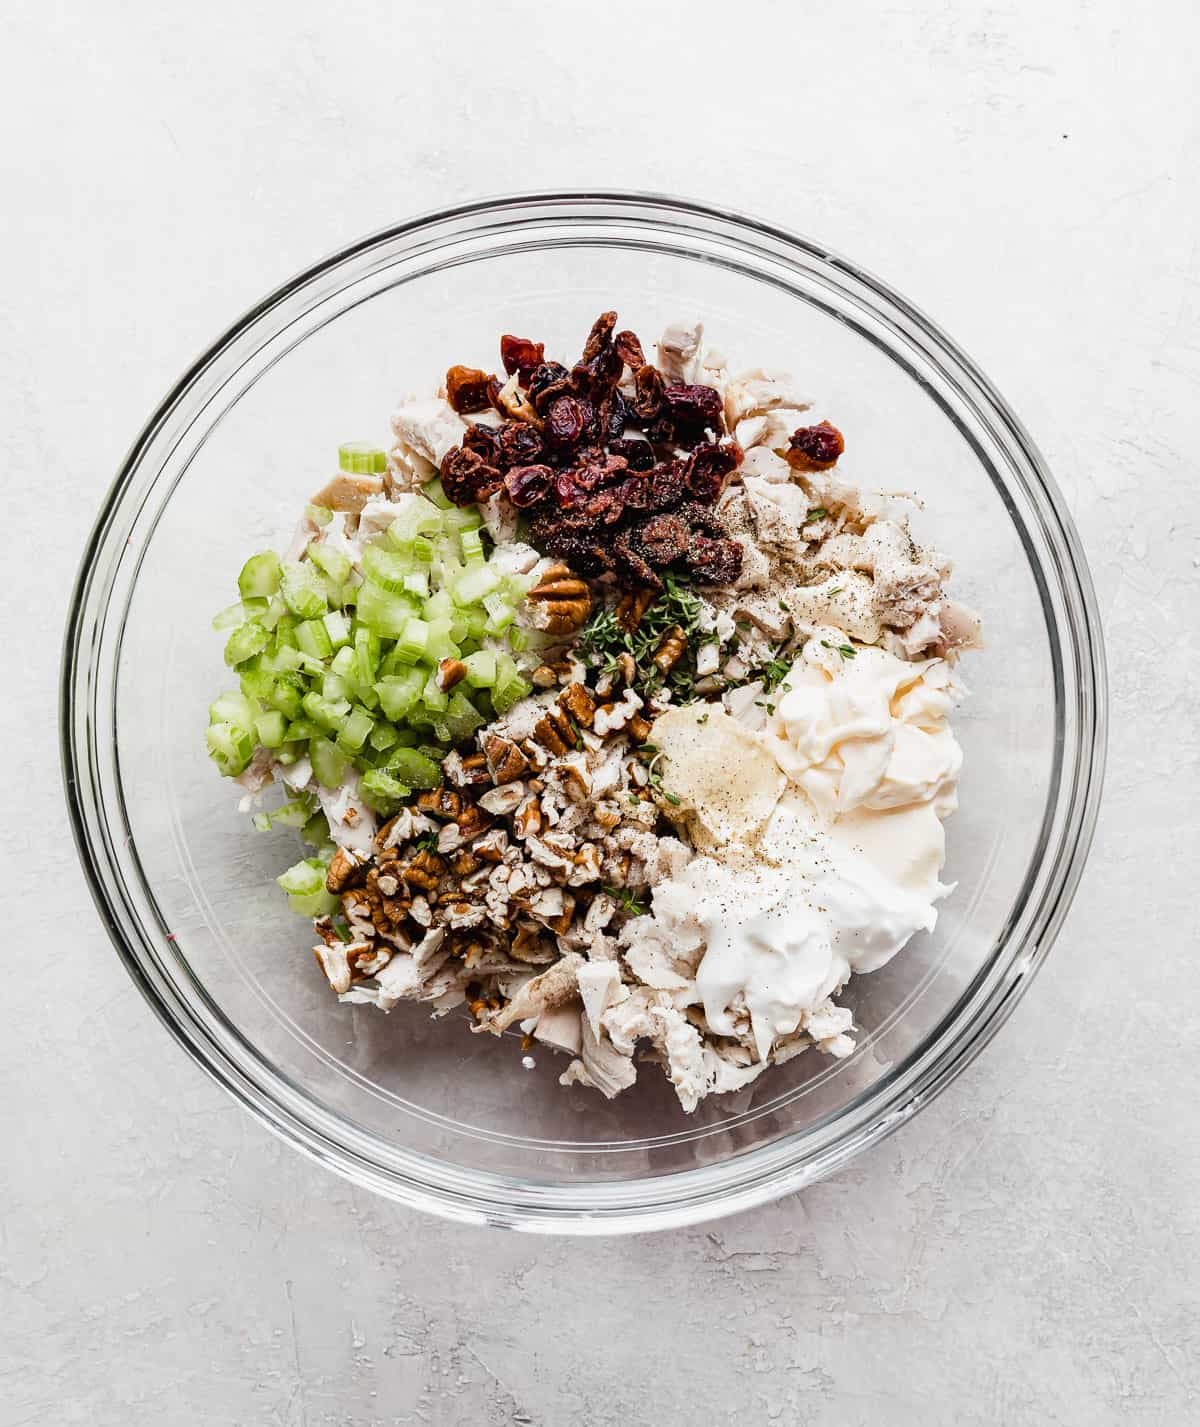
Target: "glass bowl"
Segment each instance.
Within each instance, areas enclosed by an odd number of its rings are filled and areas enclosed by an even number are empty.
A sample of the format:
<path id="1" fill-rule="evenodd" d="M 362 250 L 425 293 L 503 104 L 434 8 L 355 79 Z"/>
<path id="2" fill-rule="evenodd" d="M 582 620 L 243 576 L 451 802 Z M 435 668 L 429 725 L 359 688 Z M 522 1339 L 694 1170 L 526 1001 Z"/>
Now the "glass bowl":
<path id="1" fill-rule="evenodd" d="M 83 560 L 66 637 L 61 710 L 66 789 L 80 854 L 104 922 L 133 979 L 177 1040 L 216 1080 L 287 1141 L 355 1182 L 411 1205 L 464 1220 L 523 1229 L 588 1233 L 641 1230 L 700 1221 L 772 1199 L 827 1174 L 909 1118 L 968 1064 L 1008 1015 L 1047 953 L 1079 878 L 1097 810 L 1103 764 L 1105 688 L 1100 630 L 1089 575 L 1064 504 L 1026 432 L 971 361 L 901 296 L 817 244 L 744 217 L 654 196 L 565 194 L 483 201 L 401 224 L 360 241 L 295 277 L 237 322 L 177 383 L 135 442 L 103 507 Z M 989 648 L 963 661 L 971 694 L 956 723 L 965 754 L 960 810 L 949 823 L 947 879 L 958 883 L 936 925 L 881 971 L 850 983 L 858 1050 L 841 1062 L 811 1052 L 686 1117 L 664 1077 L 651 1067 L 616 1101 L 556 1083 L 565 1061 L 541 1048 L 527 1071 L 513 1040 L 474 1036 L 413 1006 L 384 1014 L 338 1003 L 313 963 L 308 926 L 287 912 L 272 879 L 296 854 L 287 834 L 257 834 L 204 753 L 207 703 L 228 680 L 209 616 L 226 603 L 245 554 L 288 537 L 299 506 L 327 475 L 339 440 L 385 437 L 398 395 L 430 386 L 455 361 L 491 363 L 501 331 L 533 334 L 554 354 L 577 352 L 596 312 L 611 306 L 649 342 L 670 318 L 697 315 L 735 364 L 786 366 L 818 397 L 814 418 L 831 417 L 847 434 L 846 472 L 869 486 L 916 490 L 925 502 L 916 532 L 955 557 L 954 593 L 984 613 Z"/>

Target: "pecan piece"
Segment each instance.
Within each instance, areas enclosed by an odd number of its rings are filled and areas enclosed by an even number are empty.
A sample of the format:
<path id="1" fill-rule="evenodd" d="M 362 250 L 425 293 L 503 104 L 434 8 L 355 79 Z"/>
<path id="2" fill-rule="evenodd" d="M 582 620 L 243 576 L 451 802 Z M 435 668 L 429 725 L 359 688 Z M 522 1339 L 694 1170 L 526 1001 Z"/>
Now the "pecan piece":
<path id="1" fill-rule="evenodd" d="M 633 634 L 639 626 L 642 618 L 656 598 L 656 591 L 647 585 L 622 596 L 616 608 L 616 621 L 626 633 Z M 625 681 L 632 682 L 632 676 Z"/>
<path id="2" fill-rule="evenodd" d="M 428 894 L 435 892 L 441 877 L 445 875 L 446 865 L 443 859 L 435 853 L 427 849 L 422 849 L 409 863 L 401 868 L 400 874 L 408 885 Z"/>
<path id="3" fill-rule="evenodd" d="M 527 594 L 527 600 L 534 605 L 534 620 L 535 626 L 553 635 L 563 635 L 575 632 L 586 622 L 591 609 L 591 596 L 586 582 L 573 574 L 565 564 L 554 564 L 541 578 L 536 586 Z"/>
<path id="4" fill-rule="evenodd" d="M 571 682 L 558 697 L 558 705 L 580 726 L 590 728 L 594 719 L 595 703 L 586 686 L 577 682 Z"/>
<path id="5" fill-rule="evenodd" d="M 687 638 L 681 626 L 673 625 L 663 636 L 653 657 L 653 664 L 665 675 L 674 669 L 687 650 Z"/>
<path id="6" fill-rule="evenodd" d="M 439 663 L 436 683 L 439 689 L 445 692 L 457 685 L 467 674 L 466 665 L 460 660 L 449 658 L 443 658 Z"/>
<path id="7" fill-rule="evenodd" d="M 326 889 L 329 893 L 337 895 L 353 885 L 361 885 L 366 877 L 366 866 L 352 853 L 343 848 L 339 848 L 331 860 L 326 875 Z"/>
<path id="8" fill-rule="evenodd" d="M 447 777 L 459 788 L 489 782 L 489 777 L 486 757 L 481 753 L 472 754 L 465 757 L 453 750 L 444 761 L 443 767 Z"/>
<path id="9" fill-rule="evenodd" d="M 484 751 L 493 782 L 500 785 L 512 782 L 523 777 L 529 768 L 529 761 L 517 745 L 497 734 L 488 734 L 484 742 Z"/>
<path id="10" fill-rule="evenodd" d="M 423 792 L 417 798 L 417 807 L 423 812 L 435 817 L 449 821 L 457 821 L 465 803 L 462 796 L 457 790 L 443 786 Z"/>
<path id="11" fill-rule="evenodd" d="M 529 678 L 535 687 L 543 690 L 554 687 L 558 681 L 557 673 L 553 667 L 543 664 L 533 671 Z"/>
<path id="12" fill-rule="evenodd" d="M 540 745 L 553 755 L 560 756 L 574 748 L 576 740 L 575 732 L 568 719 L 558 709 L 548 709 L 535 725 L 533 731 L 533 737 Z"/>
<path id="13" fill-rule="evenodd" d="M 470 842 L 490 829 L 493 821 L 486 811 L 475 805 L 468 804 L 464 807 L 456 820 L 460 834 L 464 841 Z"/>
<path id="14" fill-rule="evenodd" d="M 639 744 L 644 743 L 649 739 L 653 724 L 640 714 L 633 714 L 626 725 L 631 738 L 634 742 Z"/>

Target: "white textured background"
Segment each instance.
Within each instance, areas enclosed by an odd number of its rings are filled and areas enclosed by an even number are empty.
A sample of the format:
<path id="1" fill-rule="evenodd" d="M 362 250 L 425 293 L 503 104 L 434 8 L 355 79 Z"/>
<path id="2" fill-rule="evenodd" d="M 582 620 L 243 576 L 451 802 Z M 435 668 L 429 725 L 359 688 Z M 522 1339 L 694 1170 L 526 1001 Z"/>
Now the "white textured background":
<path id="1" fill-rule="evenodd" d="M 1187 1424 L 1200 1420 L 1197 765 L 1200 748 L 1200 199 L 1195 6 L 1184 0 L 903 0 L 899 3 L 693 3 L 209 4 L 8 0 L 0 10 L 0 436 L 9 524 L 4 554 L 8 684 L 0 702 L 5 772 L 0 840 L 10 906 L 0 1021 L 0 1427 L 432 1425 L 778 1423 L 799 1427 Z M 57 644 L 79 547 L 126 445 L 169 383 L 225 323 L 298 267 L 364 231 L 427 208 L 502 190 L 585 184 L 658 188 L 749 210 L 822 239 L 890 280 L 959 338 L 1024 416 L 1068 495 L 1092 561 L 1113 662 L 1110 774 L 1097 845 L 1066 930 L 1030 995 L 984 1057 L 916 1121 L 832 1183 L 714 1229 L 611 1242 L 542 1241 L 452 1227 L 369 1198 L 287 1152 L 205 1080 L 153 1021 L 110 950 L 77 871 L 60 808 L 54 722 Z"/>

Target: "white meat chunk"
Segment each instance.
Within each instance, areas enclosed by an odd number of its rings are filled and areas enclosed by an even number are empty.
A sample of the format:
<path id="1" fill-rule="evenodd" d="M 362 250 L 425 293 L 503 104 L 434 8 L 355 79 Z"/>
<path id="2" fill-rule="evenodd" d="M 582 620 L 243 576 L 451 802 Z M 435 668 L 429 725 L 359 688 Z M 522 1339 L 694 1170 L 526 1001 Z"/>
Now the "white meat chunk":
<path id="1" fill-rule="evenodd" d="M 444 399 L 436 397 L 424 400 L 409 399 L 393 413 L 391 420 L 392 429 L 402 446 L 415 453 L 438 469 L 447 452 L 461 442 L 467 428 L 466 424 Z"/>

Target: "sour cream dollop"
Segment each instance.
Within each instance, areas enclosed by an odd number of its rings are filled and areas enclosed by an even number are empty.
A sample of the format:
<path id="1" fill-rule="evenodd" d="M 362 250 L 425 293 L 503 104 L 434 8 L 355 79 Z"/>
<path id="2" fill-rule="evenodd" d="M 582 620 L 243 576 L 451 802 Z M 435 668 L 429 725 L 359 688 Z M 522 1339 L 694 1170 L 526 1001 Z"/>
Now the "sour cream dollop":
<path id="1" fill-rule="evenodd" d="M 670 810 L 703 853 L 655 890 L 653 913 L 683 949 L 703 944 L 695 985 L 711 1029 L 732 1036 L 749 1021 L 758 1054 L 765 1059 L 776 1041 L 804 1028 L 806 1017 L 838 993 L 852 974 L 876 970 L 895 956 L 916 932 L 936 925 L 936 902 L 950 890 L 938 881 L 946 853 L 942 820 L 953 809 L 962 753 L 945 719 L 959 694 L 943 661 L 906 662 L 879 648 L 852 646 L 842 631 L 818 628 L 780 686 L 766 727 L 753 733 L 710 704 L 669 710 L 654 723 L 654 741 L 663 754 L 663 784 L 680 802 Z"/>

